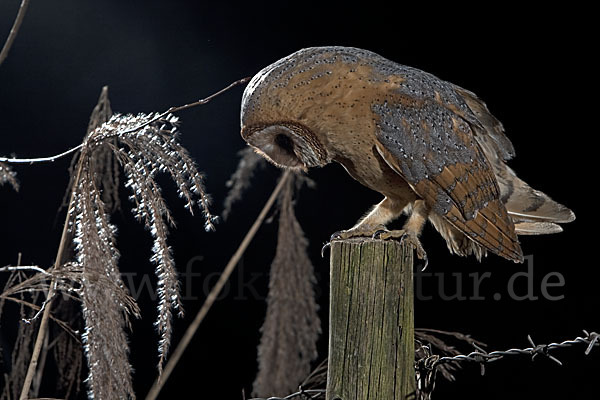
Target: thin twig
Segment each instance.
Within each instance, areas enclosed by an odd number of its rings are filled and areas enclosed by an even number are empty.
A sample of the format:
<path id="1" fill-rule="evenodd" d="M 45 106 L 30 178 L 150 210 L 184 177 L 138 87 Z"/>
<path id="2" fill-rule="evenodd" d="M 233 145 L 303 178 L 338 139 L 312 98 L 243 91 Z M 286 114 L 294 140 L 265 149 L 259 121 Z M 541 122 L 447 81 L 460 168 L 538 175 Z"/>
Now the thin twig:
<path id="1" fill-rule="evenodd" d="M 8 55 L 8 53 L 16 37 L 25 16 L 26 11 L 30 0 L 22 0 L 20 7 L 12 27 L 8 37 L 0 53 L 0 66 Z"/>
<path id="2" fill-rule="evenodd" d="M 291 171 L 285 171 L 277 185 L 253 224 L 242 241 L 240 245 L 227 264 L 216 284 L 212 288 L 200 310 L 180 341 L 164 369 L 162 374 L 157 378 L 146 397 L 146 400 L 155 400 L 176 365 L 195 334 L 204 318 L 216 300 L 227 281 L 239 262 L 246 249 L 255 235 L 278 196 L 278 195 L 291 175 Z"/>
<path id="3" fill-rule="evenodd" d="M 49 297 L 42 303 L 41 307 L 32 318 L 22 318 L 22 322 L 27 323 L 25 324 L 30 324 L 34 321 L 38 319 L 40 315 L 41 315 L 45 312 L 46 306 L 54 299 Z"/>
<path id="4" fill-rule="evenodd" d="M 80 343 L 81 340 L 77 333 L 70 328 L 68 324 L 61 320 L 51 315 L 50 318 L 53 321 L 58 325 L 68 334 L 75 340 Z M 0 295 L 0 299 L 11 301 L 16 303 L 24 305 L 36 311 L 42 308 L 36 304 L 20 299 L 9 296 Z"/>
<path id="5" fill-rule="evenodd" d="M 13 271 L 34 271 L 47 275 L 51 275 L 50 273 L 43 269 L 37 266 L 22 266 L 18 265 L 16 266 L 8 266 L 2 267 L 0 268 L 0 272 Z"/>
<path id="6" fill-rule="evenodd" d="M 249 81 L 250 77 L 245 77 L 247 78 L 240 79 L 232 83 L 226 87 L 205 98 L 192 103 L 187 104 L 180 106 L 172 107 L 143 124 L 134 127 L 128 130 L 118 132 L 119 135 L 131 133 L 139 130 L 163 118 L 169 114 L 187 109 L 208 103 L 216 97 L 236 86 L 243 84 Z M 52 156 L 37 158 L 10 158 L 0 157 L 0 162 L 11 164 L 29 164 L 47 162 L 53 162 L 61 158 L 69 155 L 81 149 L 84 145 L 83 143 L 63 152 Z"/>
<path id="7" fill-rule="evenodd" d="M 35 372 L 36 372 L 40 353 L 44 340 L 50 315 L 51 304 L 46 304 L 42 317 L 27 372 L 20 396 L 20 400 L 26 400 L 29 396 L 29 392 Z M 73 189 L 70 197 L 69 204 L 65 221 L 54 266 L 54 270 L 58 269 L 62 263 L 63 254 L 68 240 L 68 235 L 71 215 L 70 211 L 75 199 L 75 190 Z M 53 278 L 48 289 L 47 300 L 48 302 L 52 300 L 56 291 L 57 279 Z M 75 185 L 79 181 L 84 163 L 80 161 L 75 181 Z"/>
<path id="8" fill-rule="evenodd" d="M 118 135 L 120 136 L 129 134 L 135 132 L 160 120 L 164 118 L 170 114 L 197 106 L 206 104 L 216 97 L 225 92 L 238 85 L 248 82 L 252 77 L 248 77 L 237 80 L 226 87 L 203 99 L 190 103 L 181 106 L 177 106 L 171 107 L 167 110 L 157 115 L 153 118 L 142 124 L 136 126 L 130 129 L 117 132 L 113 135 Z M 0 161 L 2 161 L 1 157 Z"/>
<path id="9" fill-rule="evenodd" d="M 83 147 L 83 143 L 79 145 L 61 153 L 56 155 L 46 157 L 36 158 L 28 158 L 24 159 L 16 158 L 8 158 L 0 157 L 0 162 L 15 164 L 25 164 L 29 163 L 30 164 L 44 162 L 53 162 L 61 158 L 71 154 L 79 150 Z"/>
<path id="10" fill-rule="evenodd" d="M 216 97 L 220 95 L 234 87 L 248 82 L 252 77 L 246 77 L 236 81 L 232 83 L 226 87 L 205 98 L 192 103 L 176 107 L 172 107 L 164 113 L 162 115 L 163 117 L 168 114 L 205 104 L 209 102 Z"/>

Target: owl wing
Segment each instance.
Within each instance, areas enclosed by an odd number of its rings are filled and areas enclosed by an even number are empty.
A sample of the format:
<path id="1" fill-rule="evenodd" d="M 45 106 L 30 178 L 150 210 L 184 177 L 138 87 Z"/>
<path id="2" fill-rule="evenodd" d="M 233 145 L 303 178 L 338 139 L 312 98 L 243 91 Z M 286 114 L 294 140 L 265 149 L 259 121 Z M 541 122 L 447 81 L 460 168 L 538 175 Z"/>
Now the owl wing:
<path id="1" fill-rule="evenodd" d="M 500 188 L 501 198 L 511 219 L 515 224 L 515 229 L 518 235 L 560 233 L 563 229 L 557 224 L 572 222 L 575 218 L 575 214 L 565 206 L 553 200 L 546 194 L 533 188 L 519 178 L 515 172 L 503 162 L 514 156 L 514 148 L 504 133 L 503 125 L 490 113 L 485 104 L 474 93 L 452 84 L 453 90 L 461 96 L 480 124 L 473 125 L 475 139 L 483 151 L 493 170 Z"/>
<path id="2" fill-rule="evenodd" d="M 408 182 L 416 193 L 424 200 L 431 210 L 439 215 L 478 244 L 499 255 L 522 263 L 523 256 L 515 231 L 514 225 L 500 199 L 500 190 L 493 171 L 475 138 L 469 121 L 461 116 L 461 110 L 445 104 L 438 99 L 415 99 L 396 95 L 392 99 L 373 106 L 373 110 L 379 118 L 376 129 L 377 149 L 388 165 Z"/>

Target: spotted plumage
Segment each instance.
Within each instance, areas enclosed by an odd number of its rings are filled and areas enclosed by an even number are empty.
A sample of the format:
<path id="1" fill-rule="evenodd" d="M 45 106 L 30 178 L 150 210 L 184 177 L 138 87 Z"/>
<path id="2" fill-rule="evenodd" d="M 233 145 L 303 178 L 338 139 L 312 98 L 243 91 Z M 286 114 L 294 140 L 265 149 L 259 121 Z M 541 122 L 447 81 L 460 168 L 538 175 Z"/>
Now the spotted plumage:
<path id="1" fill-rule="evenodd" d="M 499 121 L 490 114 L 485 105 L 472 93 L 420 70 L 395 63 L 367 50 L 342 47 L 319 47 L 301 50 L 266 67 L 253 78 L 244 92 L 241 114 L 242 137 L 260 153 L 278 166 L 305 169 L 337 162 L 343 165 L 349 174 L 364 185 L 384 195 L 385 199 L 351 229 L 341 232 L 340 237 L 371 235 L 403 212 L 410 215 L 400 236 L 409 235 L 415 243 L 427 218 L 446 240 L 451 251 L 460 255 L 475 254 L 479 259 L 489 251 L 518 262 L 524 258 L 516 235 L 560 232 L 559 223 L 573 221 L 574 213 L 542 193 L 529 187 L 504 162 L 514 156 L 514 150 Z"/>

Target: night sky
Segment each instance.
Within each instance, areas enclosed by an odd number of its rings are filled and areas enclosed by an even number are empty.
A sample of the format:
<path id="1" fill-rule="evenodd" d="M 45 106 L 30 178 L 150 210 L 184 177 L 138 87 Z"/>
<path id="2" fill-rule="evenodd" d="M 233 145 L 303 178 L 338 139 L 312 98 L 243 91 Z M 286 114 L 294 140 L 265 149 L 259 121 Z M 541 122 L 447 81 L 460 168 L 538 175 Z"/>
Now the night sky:
<path id="1" fill-rule="evenodd" d="M 373 2 L 334 5 L 285 2 L 275 5 L 260 2 L 232 5 L 190 1 L 33 1 L 9 57 L 0 67 L 0 155 L 29 158 L 57 154 L 80 143 L 102 86 L 108 85 L 113 111 L 124 113 L 161 111 L 202 98 L 301 48 L 328 44 L 366 48 L 397 62 L 416 67 L 477 93 L 504 125 L 518 155 L 510 164 L 525 181 L 572 209 L 578 217 L 559 235 L 520 238 L 528 263 L 519 265 L 491 255 L 482 262 L 449 255 L 443 240 L 429 225 L 421 237 L 429 256 L 429 269 L 419 278 L 421 294 L 415 303 L 416 326 L 463 332 L 488 344 L 489 351 L 529 346 L 528 333 L 538 342 L 560 341 L 582 335 L 582 329 L 599 331 L 597 284 L 600 274 L 595 256 L 595 200 L 597 146 L 590 141 L 597 129 L 589 96 L 598 87 L 591 69 L 592 38 L 580 12 L 564 9 L 528 14 L 521 10 L 488 9 L 477 17 L 454 10 L 412 9 Z M 249 394 L 256 371 L 256 347 L 265 310 L 269 267 L 275 251 L 277 218 L 261 228 L 218 303 L 213 307 L 164 389 L 162 397 L 242 399 L 242 388 Z M 259 171 L 244 198 L 214 233 L 204 233 L 202 216 L 189 217 L 169 180 L 161 180 L 167 200 L 178 224 L 170 239 L 182 278 L 186 317 L 175 321 L 174 335 L 176 343 L 274 187 L 279 171 L 271 165 Z M 542 398 L 556 399 L 598 392 L 597 375 L 600 349 L 584 357 L 584 345 L 553 353 L 565 364 L 561 367 L 546 359 L 511 358 L 489 365 L 483 378 L 478 365 L 467 365 L 452 384 L 439 379 L 434 397 L 467 399 Z M 14 264 L 20 251 L 25 263 L 49 267 L 54 259 L 65 215 L 59 209 L 68 180 L 69 158 L 52 163 L 15 167 L 22 189 L 17 193 L 6 186 L 0 188 L 0 266 Z M 327 356 L 328 260 L 319 256 L 321 246 L 334 231 L 350 227 L 381 196 L 354 182 L 338 164 L 308 173 L 318 186 L 299 192 L 296 214 L 310 241 L 310 254 L 319 280 L 317 289 L 324 332 L 319 343 L 319 360 Z M 206 176 L 206 187 L 213 198 L 213 211 L 220 214 L 226 191 L 225 183 L 236 167 L 238 151 L 246 145 L 239 135 L 239 115 L 242 87 L 235 88 L 204 106 L 180 112 L 182 141 Z M 143 282 L 154 284 L 150 235 L 132 218 L 125 190 L 122 194 L 123 211 L 114 215 L 125 282 L 134 282 L 144 318 L 134 322 L 130 338 L 135 391 L 143 399 L 156 375 L 158 337 L 153 327 L 157 305 Z M 4 42 L 18 8 L 18 0 L 0 1 L 0 43 Z M 487 274 L 476 297 L 472 281 Z M 544 291 L 543 282 L 556 284 Z"/>

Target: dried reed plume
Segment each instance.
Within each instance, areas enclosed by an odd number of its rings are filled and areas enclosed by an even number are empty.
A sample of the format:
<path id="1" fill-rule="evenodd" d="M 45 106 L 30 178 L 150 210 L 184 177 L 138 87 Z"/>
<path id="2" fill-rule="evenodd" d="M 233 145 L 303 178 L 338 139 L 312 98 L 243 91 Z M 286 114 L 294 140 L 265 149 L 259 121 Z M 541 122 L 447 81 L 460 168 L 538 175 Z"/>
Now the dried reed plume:
<path id="1" fill-rule="evenodd" d="M 131 368 L 129 364 L 127 339 L 124 329 L 128 323 L 128 314 L 139 315 L 135 301 L 129 296 L 121 279 L 118 267 L 119 252 L 116 247 L 116 227 L 111 224 L 106 202 L 100 187 L 112 186 L 116 179 L 106 179 L 105 171 L 112 169 L 107 151 L 111 152 L 122 167 L 126 178 L 125 187 L 130 189 L 134 216 L 146 226 L 154 241 L 151 260 L 156 267 L 159 300 L 156 326 L 159 333 L 159 369 L 161 369 L 171 341 L 172 311 L 183 312 L 179 297 L 179 289 L 173 254 L 167 243 L 168 229 L 173 220 L 156 181 L 157 173 L 168 173 L 176 184 L 179 195 L 186 201 L 185 207 L 192 213 L 197 201 L 206 218 L 205 229 L 212 230 L 215 219 L 208 210 L 209 201 L 202 184 L 202 177 L 187 152 L 178 142 L 177 117 L 169 114 L 162 118 L 155 114 L 121 115 L 117 114 L 86 136 L 77 165 L 77 170 L 73 185 L 73 202 L 69 212 L 73 217 L 76 264 L 81 267 L 83 276 L 79 292 L 81 298 L 85 323 L 84 346 L 90 371 L 88 376 L 89 398 L 135 398 L 131 384 Z"/>
<path id="2" fill-rule="evenodd" d="M 81 302 L 84 330 L 82 337 L 89 370 L 87 381 L 89 399 L 135 398 L 131 377 L 132 369 L 128 360 L 129 351 L 126 330 L 130 315 L 139 316 L 139 310 L 134 299 L 130 297 L 122 280 L 118 266 L 119 254 L 116 244 L 116 227 L 110 222 L 110 214 L 118 205 L 119 166 L 124 170 L 126 188 L 130 190 L 134 216 L 145 225 L 153 239 L 151 262 L 155 265 L 158 278 L 157 289 L 159 300 L 156 326 L 160 336 L 158 349 L 159 357 L 158 367 L 161 371 L 171 340 L 172 311 L 183 313 L 179 298 L 179 289 L 173 256 L 167 240 L 169 226 L 174 224 L 155 177 L 160 173 L 168 173 L 176 184 L 178 193 L 185 201 L 185 207 L 192 213 L 197 204 L 204 214 L 206 230 L 214 229 L 215 217 L 208 212 L 209 199 L 204 189 L 201 176 L 188 153 L 178 142 L 177 117 L 169 113 L 158 114 L 112 115 L 105 87 L 92 114 L 85 138 L 71 166 L 70 191 L 66 224 L 54 267 L 29 279 L 29 287 L 48 291 L 48 299 L 42 307 L 43 313 L 38 335 L 24 381 L 21 397 L 30 395 L 36 391 L 35 368 L 30 368 L 48 353 L 44 340 L 45 322 L 48 318 L 54 319 L 48 311 L 57 291 L 76 296 Z M 66 391 L 71 391 L 74 370 L 68 370 L 62 385 Z M 64 353 L 73 348 L 67 341 L 54 349 L 62 359 L 66 357 Z M 2 163 L 3 179 L 13 184 L 15 174 Z M 72 260 L 67 254 L 69 240 L 74 244 Z M 17 370 L 20 377 L 25 371 Z M 67 358 L 73 361 L 77 365 L 76 358 Z M 10 289 L 2 294 L 10 295 Z"/>
<path id="3" fill-rule="evenodd" d="M 7 164 L 0 162 L 0 187 L 7 183 L 11 185 L 15 191 L 19 191 L 19 184 L 16 178 L 16 174 Z"/>
<path id="4" fill-rule="evenodd" d="M 294 190 L 305 184 L 312 187 L 314 182 L 300 174 L 290 174 L 278 197 L 279 225 L 276 254 L 271 267 L 266 317 L 261 330 L 262 335 L 258 350 L 258 372 L 253 388 L 253 395 L 282 395 L 296 388 L 309 373 L 311 362 L 317 357 L 316 342 L 321 331 L 318 310 L 313 289 L 315 283 L 314 270 L 307 253 L 308 242 L 294 214 Z M 256 169 L 265 165 L 264 159 L 249 147 L 239 151 L 240 160 L 236 170 L 227 183 L 230 190 L 224 202 L 223 218 L 230 214 L 234 204 L 241 199 L 244 192 L 249 186 Z"/>
<path id="5" fill-rule="evenodd" d="M 288 180 L 279 197 L 279 226 L 276 253 L 271 267 L 266 319 L 262 328 L 262 335 L 258 350 L 259 371 L 253 386 L 253 394 L 258 396 L 271 395 L 283 395 L 295 389 L 310 372 L 310 364 L 317 356 L 316 342 L 321 331 L 313 287 L 316 281 L 313 266 L 307 254 L 308 242 L 294 214 L 293 195 L 298 178 Z"/>
<path id="6" fill-rule="evenodd" d="M 226 185 L 229 189 L 228 193 L 224 201 L 224 208 L 221 215 L 224 220 L 227 220 L 232 210 L 234 204 L 242 198 L 243 194 L 250 184 L 256 170 L 263 167 L 266 163 L 265 159 L 259 155 L 251 147 L 247 147 L 237 153 L 240 159 L 235 172 L 226 183 Z"/>

